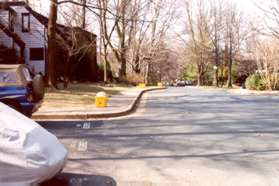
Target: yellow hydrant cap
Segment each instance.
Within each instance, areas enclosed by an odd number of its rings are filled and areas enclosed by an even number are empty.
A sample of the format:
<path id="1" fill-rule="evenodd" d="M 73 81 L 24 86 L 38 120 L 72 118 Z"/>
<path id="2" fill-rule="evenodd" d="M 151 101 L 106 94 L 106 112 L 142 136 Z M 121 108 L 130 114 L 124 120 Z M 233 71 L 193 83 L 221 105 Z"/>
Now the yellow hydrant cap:
<path id="1" fill-rule="evenodd" d="M 98 92 L 96 95 L 96 97 L 107 97 L 107 94 L 104 92 Z"/>

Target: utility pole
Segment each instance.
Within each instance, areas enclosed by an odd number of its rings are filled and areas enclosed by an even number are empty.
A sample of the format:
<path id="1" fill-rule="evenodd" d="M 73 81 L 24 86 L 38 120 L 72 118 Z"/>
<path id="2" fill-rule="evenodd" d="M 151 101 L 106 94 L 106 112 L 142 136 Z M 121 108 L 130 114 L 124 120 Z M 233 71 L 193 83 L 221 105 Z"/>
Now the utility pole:
<path id="1" fill-rule="evenodd" d="M 48 24 L 48 55 L 47 74 L 47 80 L 48 86 L 53 87 L 55 84 L 55 71 L 54 66 L 56 58 L 56 30 L 57 12 L 57 0 L 50 0 L 50 10 Z"/>
<path id="2" fill-rule="evenodd" d="M 82 23 L 81 27 L 84 29 L 86 29 L 86 8 L 87 0 L 81 0 L 82 2 Z"/>
<path id="3" fill-rule="evenodd" d="M 99 7 L 101 7 L 99 10 L 100 18 L 99 22 L 100 24 L 100 30 L 99 37 L 100 35 L 99 42 L 99 59 L 101 63 L 102 57 L 102 51 L 104 51 L 103 66 L 103 74 L 104 72 L 103 80 L 104 86 L 107 82 L 107 43 L 105 38 L 106 26 L 106 11 L 103 7 L 107 7 L 107 5 L 105 1 L 99 0 L 97 2 Z"/>

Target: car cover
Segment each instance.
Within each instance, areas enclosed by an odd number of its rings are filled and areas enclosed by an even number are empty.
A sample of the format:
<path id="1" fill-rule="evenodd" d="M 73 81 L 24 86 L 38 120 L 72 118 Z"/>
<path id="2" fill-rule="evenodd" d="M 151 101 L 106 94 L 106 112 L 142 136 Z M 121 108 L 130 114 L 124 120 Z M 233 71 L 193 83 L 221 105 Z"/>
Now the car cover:
<path id="1" fill-rule="evenodd" d="M 0 186 L 10 186 L 14 185 L 17 186 L 35 184 L 39 183 L 52 177 L 60 171 L 64 167 L 67 156 L 67 151 L 64 146 L 60 143 L 56 137 L 44 129 L 35 122 L 0 102 Z"/>

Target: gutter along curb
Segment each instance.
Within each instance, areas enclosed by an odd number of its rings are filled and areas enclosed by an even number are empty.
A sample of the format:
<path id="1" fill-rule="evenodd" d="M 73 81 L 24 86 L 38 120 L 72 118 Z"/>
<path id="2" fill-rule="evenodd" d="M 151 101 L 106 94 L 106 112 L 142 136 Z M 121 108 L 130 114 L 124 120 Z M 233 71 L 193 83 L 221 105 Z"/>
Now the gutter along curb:
<path id="1" fill-rule="evenodd" d="M 90 113 L 90 110 L 86 112 L 82 113 L 73 113 L 59 114 L 59 112 L 57 112 L 58 114 L 36 114 L 32 116 L 32 119 L 37 120 L 86 120 L 90 119 L 109 118 L 113 118 L 117 117 L 126 116 L 136 111 L 138 105 L 144 93 L 157 90 L 163 90 L 167 88 L 148 88 L 150 89 L 145 89 L 140 91 L 139 93 L 135 98 L 130 105 L 129 105 L 124 109 L 117 111 L 105 112 L 105 111 L 102 113 Z"/>

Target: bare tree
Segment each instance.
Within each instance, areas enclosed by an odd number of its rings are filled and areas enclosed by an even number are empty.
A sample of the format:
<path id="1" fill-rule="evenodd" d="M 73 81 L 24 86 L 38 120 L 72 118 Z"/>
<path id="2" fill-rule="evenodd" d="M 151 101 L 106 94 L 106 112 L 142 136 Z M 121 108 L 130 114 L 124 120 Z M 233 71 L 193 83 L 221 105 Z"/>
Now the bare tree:
<path id="1" fill-rule="evenodd" d="M 168 10 L 163 13 L 163 5 L 164 1 L 160 0 L 155 3 L 153 2 L 141 0 L 119 0 L 114 2 L 107 0 L 98 0 L 98 5 L 100 8 L 100 26 L 102 30 L 101 34 L 102 40 L 102 47 L 106 57 L 108 53 L 108 49 L 112 51 L 116 60 L 120 65 L 119 76 L 123 79 L 125 78 L 127 71 L 127 65 L 131 65 L 133 70 L 137 73 L 143 72 L 140 68 L 140 63 L 143 63 L 146 55 L 150 56 L 156 54 L 156 50 L 154 50 L 161 41 L 170 25 L 170 23 L 174 16 L 172 11 L 175 9 Z M 115 13 L 112 21 L 108 15 L 108 11 L 107 11 L 108 6 L 114 7 Z M 144 42 L 149 45 L 148 51 L 143 49 L 145 47 Z M 161 23 L 158 22 L 161 18 Z"/>
<path id="2" fill-rule="evenodd" d="M 146 56 L 150 56 L 150 59 L 155 59 L 165 38 L 166 34 L 174 19 L 176 10 L 173 3 L 166 0 L 151 1 L 143 0 L 97 0 L 97 2 L 89 0 L 80 0 L 76 1 L 72 0 L 60 0 L 58 5 L 71 3 L 77 10 L 73 12 L 81 12 L 81 21 L 82 22 L 75 24 L 84 28 L 86 21 L 85 19 L 87 14 L 92 13 L 95 15 L 99 22 L 100 28 L 100 53 L 105 64 L 104 67 L 104 81 L 107 82 L 107 75 L 108 55 L 112 53 L 114 56 L 114 61 L 120 64 L 119 75 L 120 79 L 125 79 L 127 72 L 127 65 L 132 65 L 133 70 L 137 73 L 144 72 L 148 75 L 148 68 L 152 60 L 146 64 Z M 65 13 L 70 17 L 74 17 L 71 11 Z"/>
<path id="3" fill-rule="evenodd" d="M 263 38 L 260 34 L 256 34 L 249 40 L 248 44 L 250 49 L 251 55 L 251 59 L 255 60 L 257 64 L 257 71 L 262 77 L 265 81 L 266 87 L 271 90 L 274 89 L 279 86 L 279 82 L 278 75 L 275 73 L 278 73 L 279 69 L 279 53 L 278 40 L 271 37 L 272 38 Z"/>
<path id="4" fill-rule="evenodd" d="M 264 13 L 265 17 L 263 20 L 261 20 L 264 24 L 259 26 L 261 26 L 265 28 L 257 29 L 258 33 L 266 36 L 270 36 L 272 37 L 279 38 L 279 30 L 278 32 L 279 24 L 279 0 L 270 0 L 269 6 L 267 7 L 262 7 L 260 4 L 256 4 L 259 9 Z"/>
<path id="5" fill-rule="evenodd" d="M 220 68 L 221 58 L 221 52 L 222 48 L 221 46 L 222 42 L 222 38 L 224 18 L 224 6 L 223 8 L 224 3 L 222 1 L 216 0 L 215 1 L 211 1 L 210 4 L 212 18 L 211 23 L 212 24 L 211 29 L 212 31 L 210 35 L 213 49 L 214 63 L 214 79 L 213 84 L 217 87 L 219 86 L 218 73 L 218 69 Z"/>
<path id="6" fill-rule="evenodd" d="M 244 37 L 242 30 L 242 17 L 241 13 L 238 12 L 235 5 L 233 4 L 228 4 L 226 8 L 225 21 L 225 29 L 224 33 L 225 39 L 225 46 L 226 58 L 228 66 L 228 80 L 227 84 L 230 89 L 232 86 L 232 69 L 233 63 L 235 56 L 239 53 L 241 46 L 241 44 L 244 40 L 245 35 Z"/>
<path id="7" fill-rule="evenodd" d="M 108 82 L 107 81 L 107 67 L 109 64 L 108 57 L 109 53 L 108 48 L 110 46 L 114 52 L 116 56 L 118 56 L 117 49 L 114 48 L 112 38 L 113 33 L 115 30 L 118 23 L 119 17 L 115 17 L 115 19 L 113 22 L 113 26 L 110 27 L 109 24 L 109 13 L 108 8 L 109 4 L 109 0 L 98 0 L 97 3 L 97 4 L 99 8 L 99 17 L 98 17 L 100 28 L 100 60 L 103 56 L 104 66 L 103 64 L 104 74 L 104 83 Z"/>
<path id="8" fill-rule="evenodd" d="M 208 8 L 207 9 L 203 3 L 203 1 L 199 0 L 196 5 L 191 2 L 187 2 L 186 5 L 187 24 L 189 39 L 190 37 L 188 44 L 188 48 L 190 52 L 190 56 L 192 60 L 196 65 L 197 69 L 197 84 L 198 86 L 203 85 L 204 77 L 204 76 L 208 69 L 209 65 L 209 58 L 211 46 L 210 35 L 210 29 L 209 25 L 210 21 L 210 16 Z"/>

